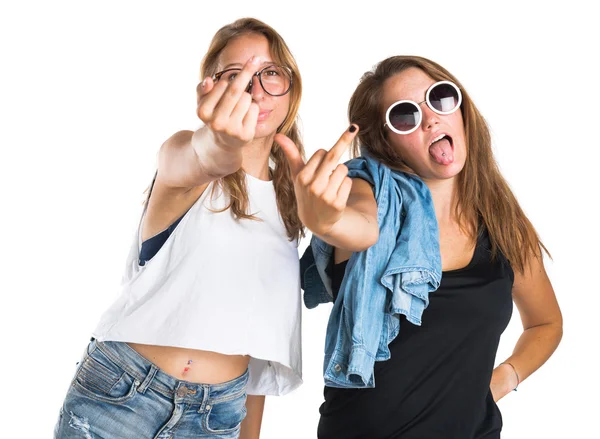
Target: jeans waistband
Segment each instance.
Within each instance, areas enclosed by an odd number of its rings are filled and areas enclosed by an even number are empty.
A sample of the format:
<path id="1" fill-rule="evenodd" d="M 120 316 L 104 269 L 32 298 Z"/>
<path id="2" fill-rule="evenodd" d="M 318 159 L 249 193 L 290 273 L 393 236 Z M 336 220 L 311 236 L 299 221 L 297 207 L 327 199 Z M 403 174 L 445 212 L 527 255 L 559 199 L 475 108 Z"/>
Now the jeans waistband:
<path id="1" fill-rule="evenodd" d="M 124 342 L 108 341 L 100 342 L 92 338 L 87 351 L 89 356 L 97 349 L 113 362 L 139 382 L 138 392 L 144 392 L 148 387 L 178 401 L 192 403 L 205 403 L 209 400 L 213 402 L 224 401 L 235 398 L 245 392 L 249 374 L 248 370 L 238 378 L 220 384 L 200 384 L 177 379 L 163 371 Z"/>

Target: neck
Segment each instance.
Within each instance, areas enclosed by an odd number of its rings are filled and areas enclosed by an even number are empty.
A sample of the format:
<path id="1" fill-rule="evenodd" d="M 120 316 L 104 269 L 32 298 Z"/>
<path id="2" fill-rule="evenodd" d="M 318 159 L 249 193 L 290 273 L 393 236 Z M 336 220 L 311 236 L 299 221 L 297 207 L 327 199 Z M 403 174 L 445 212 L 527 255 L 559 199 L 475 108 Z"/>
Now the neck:
<path id="1" fill-rule="evenodd" d="M 266 137 L 254 140 L 247 145 L 243 147 L 242 156 L 242 167 L 247 174 L 262 180 L 270 180 L 269 169 L 269 158 L 273 141 L 274 134 Z"/>
<path id="2" fill-rule="evenodd" d="M 456 223 L 457 188 L 457 183 L 455 178 L 449 178 L 451 179 L 439 180 L 424 180 L 431 193 L 437 220 L 439 225 L 452 223 Z"/>

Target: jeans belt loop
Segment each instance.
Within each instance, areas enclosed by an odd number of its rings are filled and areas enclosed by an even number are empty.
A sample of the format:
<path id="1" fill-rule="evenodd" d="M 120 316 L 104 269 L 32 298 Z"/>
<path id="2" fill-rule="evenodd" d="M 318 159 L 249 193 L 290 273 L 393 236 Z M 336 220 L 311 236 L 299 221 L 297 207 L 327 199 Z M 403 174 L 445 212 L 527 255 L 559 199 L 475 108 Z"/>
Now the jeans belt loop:
<path id="1" fill-rule="evenodd" d="M 137 390 L 138 392 L 143 394 L 149 386 L 154 378 L 159 369 L 153 364 L 152 363 L 150 370 L 148 374 Z"/>

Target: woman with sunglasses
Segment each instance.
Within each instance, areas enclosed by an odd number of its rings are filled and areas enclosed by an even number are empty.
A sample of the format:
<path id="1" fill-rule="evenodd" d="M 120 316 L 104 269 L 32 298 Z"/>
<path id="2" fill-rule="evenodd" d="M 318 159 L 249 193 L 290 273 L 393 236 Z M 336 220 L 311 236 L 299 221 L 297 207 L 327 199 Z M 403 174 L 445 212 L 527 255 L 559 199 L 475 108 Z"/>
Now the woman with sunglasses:
<path id="1" fill-rule="evenodd" d="M 440 65 L 421 57 L 399 56 L 386 59 L 364 75 L 349 103 L 349 119 L 360 128 L 353 154 L 359 155 L 358 145 L 364 156 L 335 167 L 344 147 L 316 154 L 305 166 L 291 141 L 278 137 L 292 166 L 301 220 L 314 233 L 311 251 L 333 248 L 332 259 L 327 269 L 335 302 L 329 326 L 336 322 L 334 332 L 327 334 L 326 353 L 334 343 L 332 368 L 325 367 L 325 400 L 320 409 L 319 438 L 451 438 L 464 439 L 499 438 L 503 422 L 496 403 L 526 379 L 550 357 L 562 337 L 562 317 L 541 256 L 546 249 L 497 168 L 486 123 L 459 81 Z M 520 314 L 524 330 L 511 356 L 494 367 L 500 337 L 511 317 L 514 302 Z M 418 295 L 409 292 L 422 278 L 403 284 L 401 269 L 388 270 L 396 258 L 407 258 L 406 271 L 414 260 L 426 268 L 420 273 L 430 288 Z M 366 353 L 358 334 L 368 340 L 377 319 L 362 319 L 362 332 L 358 332 L 359 304 L 372 315 L 379 313 L 389 319 L 375 340 L 375 349 Z M 386 184 L 400 190 L 385 193 L 374 174 L 361 178 L 356 169 L 375 159 L 390 177 Z M 382 258 L 378 250 L 388 242 L 393 249 L 406 249 Z M 371 365 L 372 376 L 359 374 L 361 362 Z M 336 344 L 351 326 L 353 337 L 346 339 L 347 344 Z M 356 266 L 364 253 L 370 255 L 366 266 Z M 391 209 L 395 197 L 402 200 L 401 209 Z M 344 318 L 336 320 L 335 312 L 344 313 Z M 348 187 L 348 168 L 353 179 Z M 305 284 L 305 299 L 310 286 Z"/>
<path id="2" fill-rule="evenodd" d="M 294 59 L 282 37 L 272 28 L 256 19 L 241 19 L 218 30 L 202 63 L 197 112 L 204 125 L 198 131 L 178 131 L 161 146 L 158 167 L 128 260 L 121 295 L 103 315 L 79 365 L 63 405 L 55 438 L 93 437 L 98 438 L 259 438 L 265 395 L 284 395 L 301 385 L 300 296 L 297 241 L 304 231 L 298 217 L 289 167 L 280 148 L 273 141 L 275 133 L 284 133 L 295 140 L 299 154 L 303 154 L 296 118 L 301 96 L 301 79 Z"/>

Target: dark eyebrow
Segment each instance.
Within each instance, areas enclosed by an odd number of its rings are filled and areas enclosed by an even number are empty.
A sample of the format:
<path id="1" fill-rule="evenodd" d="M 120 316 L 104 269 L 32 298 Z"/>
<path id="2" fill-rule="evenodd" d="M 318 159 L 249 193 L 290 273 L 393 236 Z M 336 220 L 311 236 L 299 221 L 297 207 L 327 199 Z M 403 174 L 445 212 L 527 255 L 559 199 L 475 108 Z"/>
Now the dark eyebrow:
<path id="1" fill-rule="evenodd" d="M 232 63 L 225 66 L 224 66 L 222 70 L 227 70 L 233 68 L 239 68 L 239 69 L 243 68 L 243 64 L 239 63 Z M 266 66 L 276 64 L 272 61 L 264 61 L 262 64 L 262 66 Z"/>

